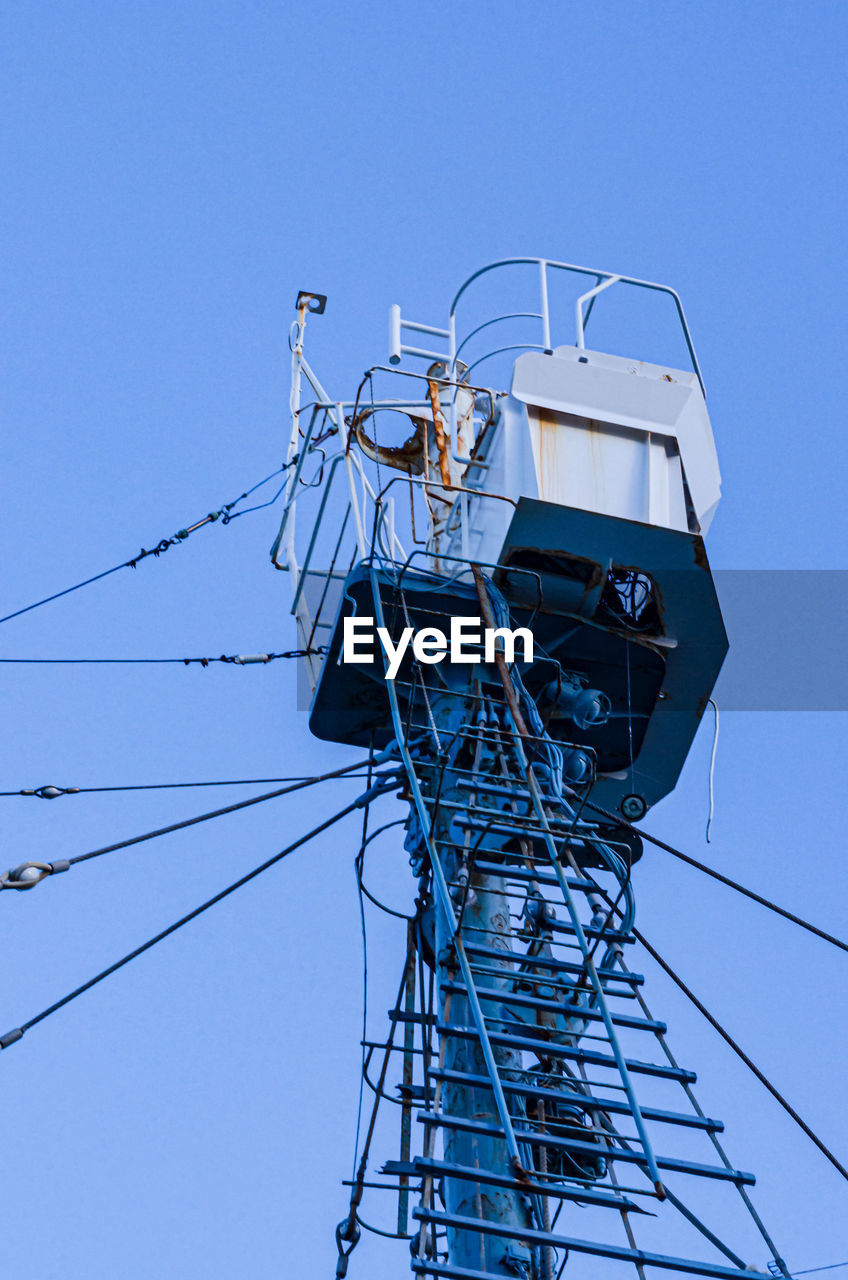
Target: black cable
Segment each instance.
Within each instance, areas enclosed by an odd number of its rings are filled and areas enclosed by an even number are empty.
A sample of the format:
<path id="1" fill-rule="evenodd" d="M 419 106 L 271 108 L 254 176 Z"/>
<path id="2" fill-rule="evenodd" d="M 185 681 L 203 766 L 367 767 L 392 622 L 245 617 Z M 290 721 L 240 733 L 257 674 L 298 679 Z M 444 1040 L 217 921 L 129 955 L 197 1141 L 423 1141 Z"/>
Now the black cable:
<path id="1" fill-rule="evenodd" d="M 209 820 L 213 819 L 292 792 L 314 784 L 310 781 L 296 784 L 220 808 L 120 842 L 78 855 L 67 860 L 72 865 L 98 857 L 110 852 L 119 850 Z"/>
<path id="2" fill-rule="evenodd" d="M 63 788 L 48 786 L 43 786 L 36 789 L 24 789 L 13 791 L 0 791 L 0 798 L 15 797 L 36 797 L 50 799 L 56 798 L 61 795 L 69 795 L 173 789 L 251 785 L 265 785 L 278 783 L 301 782 L 314 780 L 314 775 L 296 775 L 285 777 L 162 783 L 80 788 L 76 787 Z M 365 773 L 349 773 L 348 777 L 368 777 Z M 326 775 L 326 781 L 343 775 Z"/>
<path id="3" fill-rule="evenodd" d="M 0 624 L 4 623 L 104 578 L 124 568 L 135 568 L 140 561 L 151 556 L 157 558 L 172 546 L 178 545 L 186 540 L 193 532 L 206 525 L 221 520 L 222 524 L 228 524 L 232 518 L 230 513 L 236 505 L 275 476 L 280 474 L 293 464 L 293 460 L 247 490 L 236 499 L 191 525 L 179 531 L 169 538 L 162 539 L 153 547 L 149 549 L 142 548 L 138 555 L 130 559 L 74 585 L 0 618 Z"/>
<path id="4" fill-rule="evenodd" d="M 159 933 L 29 1020 L 0 1038 L 0 1051 L 21 1039 L 24 1033 L 56 1012 L 128 963 L 148 950 L 281 860 L 295 850 L 353 811 L 361 803 L 359 798 L 269 859 L 240 878 Z"/>
<path id="5" fill-rule="evenodd" d="M 844 1178 L 848 1181 L 848 1170 L 813 1131 L 740 1046 L 709 1011 L 687 985 L 637 928 L 633 927 L 631 931 L 633 935 L 723 1039 L 807 1136 Z M 596 890 L 622 919 L 623 915 L 620 909 L 613 907 L 612 900 L 601 886 L 596 885 Z"/>
<path id="6" fill-rule="evenodd" d="M 355 867 L 360 894 L 364 894 L 378 909 L 391 916 L 409 921 L 413 921 L 416 917 L 390 907 L 382 902 L 369 890 L 364 881 L 364 857 L 366 849 L 370 843 L 386 830 L 406 823 L 407 819 L 403 818 L 386 823 L 364 838 L 355 862 Z"/>
<path id="7" fill-rule="evenodd" d="M 261 665 L 279 659 L 292 659 L 315 655 L 323 655 L 326 651 L 326 646 L 316 648 L 299 649 L 277 653 L 268 653 L 249 655 L 221 655 L 216 657 L 162 658 L 22 658 L 0 657 L 0 664 L 47 665 L 104 665 L 181 664 L 186 666 L 197 664 L 207 668 L 212 662 L 239 665 Z"/>
<path id="8" fill-rule="evenodd" d="M 848 943 L 823 930 L 793 913 L 670 845 L 625 820 L 620 814 L 616 814 L 590 801 L 586 801 L 586 806 L 614 822 L 619 826 L 627 828 L 651 843 L 729 887 L 844 951 L 848 952 Z"/>
<path id="9" fill-rule="evenodd" d="M 261 510 L 274 505 L 286 488 L 286 483 L 285 481 L 270 500 L 264 503 L 258 504 L 235 513 L 230 518 L 231 521 L 258 510 Z M 243 497 L 247 497 L 246 493 Z"/>
<path id="10" fill-rule="evenodd" d="M 359 870 L 359 860 L 367 844 L 370 804 L 366 803 L 363 809 L 363 816 L 360 849 L 354 864 L 356 879 L 360 921 L 362 953 L 362 1029 L 361 1070 L 352 1171 L 352 1178 L 356 1179 L 358 1162 L 364 1092 L 363 1079 L 366 1068 L 366 1052 L 368 1001 L 368 960 L 367 935 L 362 882 Z M 372 783 L 372 771 L 369 763 L 368 780 L 369 791 Z"/>
<path id="11" fill-rule="evenodd" d="M 66 870 L 75 864 L 167 834 L 290 793 L 329 779 L 339 777 L 361 767 L 370 761 L 359 761 L 354 764 L 326 774 L 307 779 L 298 783 L 208 812 L 120 842 L 81 854 L 67 860 L 63 860 L 54 868 L 50 863 L 44 875 L 50 875 L 55 870 Z M 14 881 L 9 882 L 7 873 L 2 887 L 16 887 Z M 27 887 L 34 887 L 36 880 L 28 882 Z"/>

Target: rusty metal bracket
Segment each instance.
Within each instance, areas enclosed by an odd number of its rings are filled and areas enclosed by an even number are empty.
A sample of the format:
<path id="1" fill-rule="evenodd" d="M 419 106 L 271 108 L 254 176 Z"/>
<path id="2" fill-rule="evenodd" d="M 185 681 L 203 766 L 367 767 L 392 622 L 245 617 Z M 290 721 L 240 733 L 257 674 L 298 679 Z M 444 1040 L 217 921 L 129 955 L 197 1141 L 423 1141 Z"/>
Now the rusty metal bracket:
<path id="1" fill-rule="evenodd" d="M 297 296 L 296 310 L 300 311 L 302 307 L 313 314 L 323 314 L 326 308 L 327 296 L 321 294 L 300 290 Z"/>

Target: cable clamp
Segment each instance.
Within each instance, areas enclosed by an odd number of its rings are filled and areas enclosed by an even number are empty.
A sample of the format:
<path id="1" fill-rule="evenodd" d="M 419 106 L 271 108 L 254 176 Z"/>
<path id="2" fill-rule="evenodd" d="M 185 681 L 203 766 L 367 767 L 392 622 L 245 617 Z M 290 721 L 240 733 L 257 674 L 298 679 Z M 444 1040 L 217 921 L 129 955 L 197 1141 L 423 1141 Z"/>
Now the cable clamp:
<path id="1" fill-rule="evenodd" d="M 20 792 L 21 795 L 30 795 L 45 799 L 53 799 L 65 794 L 78 794 L 81 788 L 75 787 L 63 788 L 52 785 L 45 785 L 35 789 L 27 789 Z"/>
<path id="2" fill-rule="evenodd" d="M 34 862 L 25 862 L 17 867 L 3 873 L 0 877 L 0 890 L 7 889 L 28 890 L 34 887 L 42 880 L 52 873 L 52 867 L 50 863 Z"/>
<path id="3" fill-rule="evenodd" d="M 350 1216 L 341 1221 L 336 1227 L 335 1236 L 339 1256 L 336 1271 L 336 1280 L 342 1280 L 347 1274 L 350 1254 L 358 1243 L 361 1236 L 361 1230 L 353 1211 Z M 347 1242 L 347 1249 L 343 1246 Z"/>
<path id="4" fill-rule="evenodd" d="M 22 1038 L 24 1034 L 24 1029 L 19 1027 L 7 1033 L 0 1038 L 0 1050 L 5 1049 Z"/>

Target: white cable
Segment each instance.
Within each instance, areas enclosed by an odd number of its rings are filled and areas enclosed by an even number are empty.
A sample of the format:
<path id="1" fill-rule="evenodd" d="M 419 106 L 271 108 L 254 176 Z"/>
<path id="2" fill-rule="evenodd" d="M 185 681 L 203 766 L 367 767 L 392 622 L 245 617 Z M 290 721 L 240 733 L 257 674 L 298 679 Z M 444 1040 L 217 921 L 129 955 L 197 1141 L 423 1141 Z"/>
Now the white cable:
<path id="1" fill-rule="evenodd" d="M 715 701 L 710 697 L 709 702 L 713 709 L 714 715 L 714 734 L 709 769 L 709 810 L 706 828 L 706 842 L 709 843 L 711 838 L 711 829 L 714 813 L 714 774 L 719 732 L 719 710 Z"/>

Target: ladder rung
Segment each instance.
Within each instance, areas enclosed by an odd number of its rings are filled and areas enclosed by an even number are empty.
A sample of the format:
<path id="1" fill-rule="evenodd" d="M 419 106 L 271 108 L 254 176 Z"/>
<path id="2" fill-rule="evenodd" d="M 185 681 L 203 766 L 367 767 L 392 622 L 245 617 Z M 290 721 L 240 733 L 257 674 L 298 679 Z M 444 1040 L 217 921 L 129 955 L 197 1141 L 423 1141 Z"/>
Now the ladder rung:
<path id="1" fill-rule="evenodd" d="M 488 975 L 502 978 L 508 976 L 520 983 L 531 982 L 564 991 L 573 991 L 574 984 L 559 981 L 549 974 L 535 974 L 530 970 L 524 970 L 517 974 L 492 966 L 483 965 L 472 962 L 470 966 L 474 975 Z M 635 992 L 628 990 L 614 991 L 606 987 L 604 991 L 606 999 L 625 1000 L 635 1000 Z"/>
<path id="2" fill-rule="evenodd" d="M 603 1242 L 594 1242 L 558 1235 L 529 1227 L 514 1226 L 499 1222 L 416 1208 L 413 1215 L 416 1219 L 447 1227 L 520 1240 L 539 1245 L 552 1245 L 558 1248 L 630 1263 L 638 1263 L 720 1280 L 762 1280 L 767 1273 L 659 1254 Z M 491 1273 L 473 1271 L 440 1263 L 432 1267 L 427 1260 L 412 1259 L 413 1270 L 463 1280 L 486 1280 Z"/>
<path id="3" fill-rule="evenodd" d="M 606 941 L 616 942 L 626 945 L 632 944 L 636 941 L 631 934 L 609 929 L 604 927 L 582 924 L 582 931 L 585 937 L 594 938 L 601 938 Z M 553 918 L 548 918 L 545 927 L 550 929 L 554 932 L 575 935 L 576 931 L 571 923 Z"/>
<path id="4" fill-rule="evenodd" d="M 464 1166 L 417 1155 L 412 1162 L 388 1160 L 380 1172 L 385 1175 L 428 1176 L 444 1176 L 495 1187 L 515 1190 L 525 1194 L 535 1194 L 558 1199 L 574 1201 L 638 1213 L 646 1212 L 633 1201 L 623 1196 L 584 1187 L 572 1187 L 557 1183 L 542 1183 L 531 1180 L 519 1180 L 511 1176 L 472 1166 Z"/>
<path id="5" fill-rule="evenodd" d="M 512 992 L 475 984 L 476 993 L 483 1000 L 499 1000 L 502 1004 L 554 1012 L 570 1018 L 593 1021 L 601 1021 L 604 1017 L 596 1008 L 568 1005 L 564 1002 L 535 996 L 519 992 Z M 645 1030 L 655 1033 L 666 1033 L 667 1024 L 630 1015 L 616 1013 L 610 1015 L 614 1024 L 638 1030 Z M 466 984 L 458 982 L 446 982 L 441 985 L 442 990 L 456 994 L 467 994 Z"/>
<path id="6" fill-rule="evenodd" d="M 474 871 L 484 874 L 498 875 L 505 879 L 514 879 L 528 882 L 533 881 L 555 887 L 559 887 L 559 881 L 553 873 L 533 870 L 522 866 L 511 866 L 507 864 L 476 859 L 474 863 Z M 569 887 L 577 890 L 597 892 L 598 886 L 592 881 L 572 876 L 566 876 L 566 881 Z"/>
<path id="7" fill-rule="evenodd" d="M 412 1271 L 417 1274 L 427 1277 L 444 1277 L 448 1280 L 504 1280 L 503 1272 L 497 1274 L 486 1271 L 464 1268 L 433 1260 L 429 1261 L 413 1258 L 411 1263 Z"/>
<path id="8" fill-rule="evenodd" d="M 455 821 L 459 828 L 470 831 L 484 832 L 486 836 L 505 836 L 511 839 L 515 838 L 543 842 L 549 833 L 555 839 L 563 840 L 568 838 L 569 845 L 577 849 L 582 848 L 585 843 L 583 838 L 572 833 L 569 820 L 562 823 L 550 823 L 548 827 L 528 825 L 526 816 L 515 814 L 513 823 L 509 821 L 511 815 L 504 813 L 502 823 L 470 816 L 466 817 L 458 816 Z"/>
<path id="9" fill-rule="evenodd" d="M 595 1110 L 631 1116 L 631 1108 L 625 1100 L 604 1098 L 545 1086 L 513 1082 L 504 1078 L 501 1083 L 505 1093 L 576 1104 L 592 1114 Z M 694 1114 L 672 1112 L 648 1106 L 639 1105 L 643 1119 L 717 1133 L 725 1131 L 723 1122 Z M 432 1069 L 429 1073 L 430 1078 L 449 1083 L 466 1084 L 470 1087 L 491 1088 L 490 1077 L 446 1069 Z M 422 1100 L 424 1095 L 423 1086 L 421 1092 Z"/>
<path id="10" fill-rule="evenodd" d="M 506 779 L 498 782 L 493 782 L 483 775 L 476 778 L 459 779 L 456 784 L 457 789 L 462 788 L 470 792 L 482 791 L 488 794 L 499 795 L 510 799 L 514 798 L 531 800 L 532 798 L 524 783 L 524 779 L 516 777 L 511 779 L 515 785 L 508 787 Z M 543 803 L 554 805 L 558 804 L 557 797 L 542 794 L 541 799 Z"/>
<path id="11" fill-rule="evenodd" d="M 391 1009 L 387 1011 L 387 1016 L 395 1022 L 404 1023 L 411 1023 L 417 1025 L 437 1025 L 437 1019 L 435 1015 L 423 1014 L 419 1012 L 408 1012 L 398 1009 Z"/>
<path id="12" fill-rule="evenodd" d="M 604 1160 L 646 1166 L 646 1161 L 642 1152 L 622 1147 L 559 1137 L 552 1133 L 514 1127 L 516 1139 L 534 1146 L 554 1147 Z M 657 1167 L 664 1170 L 753 1186 L 756 1180 L 753 1174 L 720 1166 L 704 1165 L 671 1157 L 655 1156 Z M 427 1112 L 417 1114 L 418 1123 L 476 1134 L 483 1137 L 504 1138 L 503 1130 L 499 1126 L 443 1113 Z M 635 1137 L 627 1141 L 639 1141 Z"/>
<path id="13" fill-rule="evenodd" d="M 618 1070 L 616 1060 L 613 1056 L 574 1046 L 565 1045 L 539 1037 L 523 1036 L 489 1030 L 489 1038 L 492 1043 L 507 1047 L 532 1051 L 543 1057 L 560 1057 Z M 674 1080 L 683 1083 L 694 1083 L 697 1079 L 696 1073 L 688 1070 L 630 1059 L 624 1059 L 626 1068 L 633 1073 Z M 475 1040 L 479 1038 L 476 1027 L 440 1023 L 436 1026 L 440 1034 Z"/>
<path id="14" fill-rule="evenodd" d="M 579 974 L 584 971 L 581 965 L 553 957 L 531 956 L 521 953 L 508 953 L 475 941 L 463 936 L 465 951 L 496 959 L 514 959 L 516 963 L 532 963 L 534 967 Z M 613 981 L 632 986 L 643 985 L 645 977 L 640 974 L 597 968 L 597 974 L 602 980 Z M 608 995 L 613 994 L 607 990 Z"/>
<path id="15" fill-rule="evenodd" d="M 502 978 L 507 977 L 514 981 L 522 982 L 526 981 L 539 983 L 547 987 L 569 992 L 574 990 L 574 983 L 569 981 L 561 981 L 550 975 L 533 974 L 532 968 L 523 969 L 519 972 L 472 962 L 470 966 L 474 975 L 483 974 Z M 635 993 L 629 990 L 615 991 L 605 988 L 605 997 L 617 999 L 635 999 Z"/>

